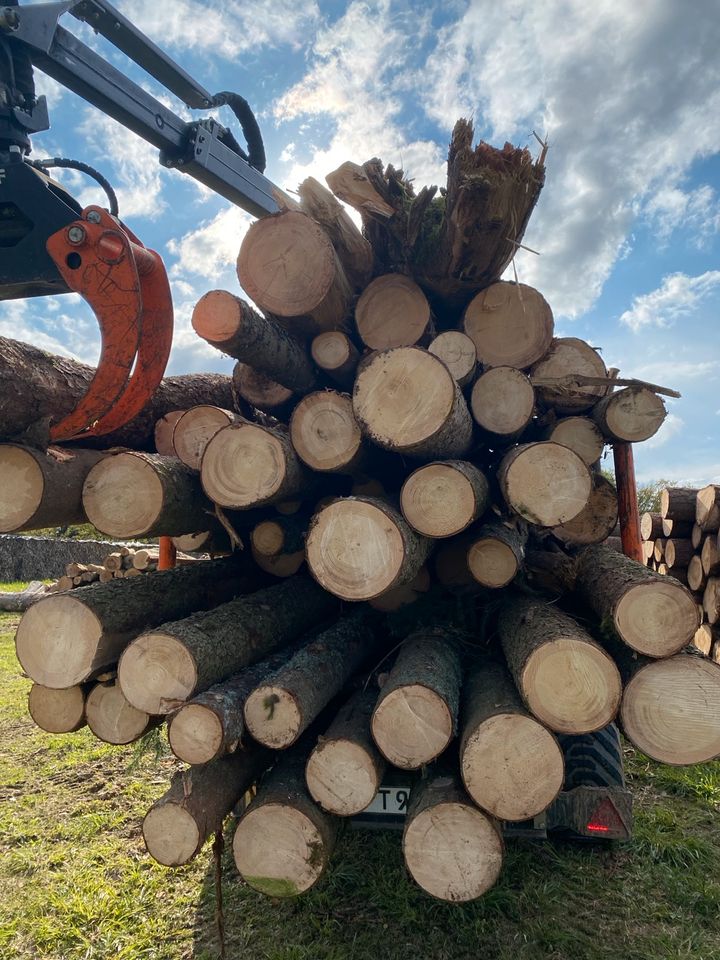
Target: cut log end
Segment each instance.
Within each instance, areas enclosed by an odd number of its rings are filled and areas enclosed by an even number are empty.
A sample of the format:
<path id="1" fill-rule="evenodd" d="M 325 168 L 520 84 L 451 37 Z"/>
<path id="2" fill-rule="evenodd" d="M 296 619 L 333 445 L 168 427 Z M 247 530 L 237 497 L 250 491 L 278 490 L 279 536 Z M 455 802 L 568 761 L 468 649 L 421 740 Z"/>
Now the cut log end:
<path id="1" fill-rule="evenodd" d="M 16 651 L 18 659 L 26 674 L 35 682 L 54 689 L 69 687 L 80 683 L 91 675 L 95 667 L 94 656 L 102 631 L 102 627 L 96 615 L 77 599 L 70 595 L 56 595 L 44 598 L 29 608 L 22 618 L 16 634 Z"/>
<path id="2" fill-rule="evenodd" d="M 563 414 L 575 414 L 589 409 L 606 393 L 607 387 L 603 385 L 581 385 L 562 383 L 553 383 L 551 381 L 579 375 L 598 378 L 607 378 L 607 369 L 599 353 L 589 344 L 578 338 L 559 338 L 554 340 L 547 353 L 533 368 L 530 374 L 532 382 L 535 384 L 538 397 L 543 404 Z"/>
<path id="3" fill-rule="evenodd" d="M 304 463 L 312 469 L 322 472 L 341 472 L 351 470 L 361 450 L 362 435 L 354 416 L 350 397 L 333 391 L 322 391 L 307 395 L 297 406 L 291 419 L 290 433 L 293 446 Z"/>
<path id="4" fill-rule="evenodd" d="M 311 754 L 306 769 L 306 777 L 308 788 L 314 800 L 324 809 L 331 813 L 346 817 L 358 814 L 372 802 L 380 786 L 380 774 L 382 770 L 363 746 L 342 739 L 322 741 Z"/>
<path id="5" fill-rule="evenodd" d="M 382 350 L 415 344 L 422 338 L 429 325 L 431 317 L 429 304 L 423 292 L 413 280 L 401 274 L 389 274 L 375 278 L 364 290 L 357 303 L 355 311 L 355 319 L 359 336 L 371 350 Z"/>
<path id="6" fill-rule="evenodd" d="M 652 657 L 666 657 L 676 653 L 689 642 L 699 625 L 697 607 L 690 593 L 681 585 L 670 580 L 653 579 L 632 585 L 622 596 L 615 609 L 614 620 L 617 631 L 626 644 L 639 652 Z"/>
<path id="7" fill-rule="evenodd" d="M 34 682 L 28 696 L 28 710 L 35 724 L 42 729 L 51 733 L 67 733 L 76 731 L 85 725 L 85 696 L 82 686 L 76 685 L 61 689 L 53 689 Z"/>
<path id="8" fill-rule="evenodd" d="M 235 415 L 229 411 L 207 405 L 203 405 L 190 408 L 176 423 L 173 434 L 173 444 L 175 453 L 182 462 L 193 469 L 200 470 L 203 454 L 210 439 L 221 429 L 236 419 Z"/>
<path id="9" fill-rule="evenodd" d="M 506 366 L 499 366 L 491 369 L 480 375 L 473 386 L 470 403 L 474 419 L 483 430 L 501 436 L 513 436 L 521 433 L 531 420 L 535 403 L 535 391 L 527 376 L 519 370 Z"/>
<path id="10" fill-rule="evenodd" d="M 189 652 L 176 638 L 162 632 L 148 632 L 137 638 L 124 652 L 119 663 L 118 674 L 120 684 L 127 700 L 138 709 L 154 715 L 162 715 L 170 713 L 193 693 L 197 679 L 197 668 Z"/>
<path id="11" fill-rule="evenodd" d="M 206 763 L 218 756 L 223 745 L 223 729 L 221 721 L 215 713 L 203 704 L 187 703 L 171 720 L 168 730 L 168 740 L 173 753 L 181 760 L 190 764 L 201 764 Z"/>
<path id="12" fill-rule="evenodd" d="M 230 292 L 222 290 L 211 290 L 204 294 L 194 307 L 191 320 L 193 329 L 203 339 L 221 347 L 224 342 L 231 340 L 236 336 L 243 320 L 242 301 Z"/>
<path id="13" fill-rule="evenodd" d="M 453 719 L 443 698 L 435 691 L 421 684 L 409 684 L 392 691 L 380 701 L 372 716 L 371 726 L 373 737 L 379 749 L 390 763 L 403 769 L 416 769 L 433 760 L 446 749 L 453 735 Z"/>
<path id="14" fill-rule="evenodd" d="M 451 330 L 440 334 L 429 344 L 428 351 L 443 361 L 460 387 L 465 387 L 471 382 L 476 370 L 477 360 L 475 345 L 471 338 L 459 331 Z"/>
<path id="15" fill-rule="evenodd" d="M 245 701 L 244 712 L 245 723 L 253 738 L 263 745 L 276 749 L 285 749 L 293 744 L 302 730 L 303 718 L 300 706 L 290 691 L 270 684 L 265 684 L 255 688 Z"/>
<path id="16" fill-rule="evenodd" d="M 0 533 L 6 533 L 22 529 L 34 516 L 42 502 L 45 485 L 42 469 L 30 451 L 19 446 L 9 445 L 0 446 L 0 473 L 2 477 L 2 484 L 0 488 Z"/>
<path id="17" fill-rule="evenodd" d="M 450 537 L 466 529 L 485 509 L 488 499 L 488 484 L 484 476 L 478 469 L 467 463 L 450 461 L 445 463 L 431 463 L 413 472 L 403 485 L 400 498 L 403 515 L 409 524 L 422 535 L 434 538 Z"/>
<path id="18" fill-rule="evenodd" d="M 600 402 L 593 412 L 594 417 L 605 434 L 612 440 L 623 442 L 642 442 L 655 435 L 664 421 L 667 414 L 663 399 L 647 388 L 627 388 L 614 393 Z"/>
<path id="19" fill-rule="evenodd" d="M 164 499 L 163 485 L 158 475 L 144 458 L 131 454 L 120 453 L 102 460 L 90 471 L 83 490 L 83 503 L 88 519 L 97 529 L 110 536 L 125 538 L 140 536 L 150 530 L 162 511 Z"/>
<path id="20" fill-rule="evenodd" d="M 211 499 L 222 507 L 245 509 L 271 501 L 281 490 L 286 477 L 286 464 L 285 451 L 281 440 L 271 432 L 255 424 L 245 423 L 227 427 L 214 436 L 206 448 L 202 463 L 201 479 L 204 490 Z"/>
<path id="21" fill-rule="evenodd" d="M 201 841 L 199 829 L 193 816 L 178 803 L 170 802 L 153 807 L 144 818 L 142 826 L 143 837 L 147 850 L 156 861 L 165 866 L 177 866 L 185 864 L 193 858 Z"/>
<path id="22" fill-rule="evenodd" d="M 461 769 L 465 787 L 475 802 L 498 819 L 513 821 L 529 819 L 547 808 L 561 790 L 564 777 L 564 764 L 562 752 L 556 739 L 544 726 L 532 717 L 516 713 L 498 713 L 484 721 L 463 744 Z"/>
<path id="23" fill-rule="evenodd" d="M 508 585 L 517 575 L 519 568 L 519 564 L 517 556 L 510 545 L 493 536 L 483 536 L 471 543 L 467 553 L 467 564 L 470 572 L 475 581 L 483 586 L 494 589 L 498 589 Z"/>
<path id="24" fill-rule="evenodd" d="M 118 745 L 132 743 L 141 737 L 147 730 L 151 722 L 151 718 L 148 712 L 138 709 L 128 702 L 117 682 L 97 683 L 89 694 L 86 705 L 86 715 L 89 728 L 96 737 L 104 742 Z"/>
<path id="25" fill-rule="evenodd" d="M 554 326 L 552 312 L 548 304 L 538 291 L 526 285 L 500 281 L 492 285 L 477 295 L 466 308 L 464 319 L 464 331 L 475 343 L 478 360 L 485 366 L 506 366 L 524 369 L 540 359 L 550 347 Z"/>
<path id="26" fill-rule="evenodd" d="M 546 434 L 544 438 L 568 447 L 578 454 L 588 466 L 597 462 L 601 456 L 604 448 L 605 440 L 600 430 L 593 420 L 588 417 L 578 416 L 570 416 L 559 420 Z"/>
<path id="27" fill-rule="evenodd" d="M 522 445 L 511 450 L 502 461 L 498 474 L 502 491 L 508 505 L 529 522 L 536 525 L 552 527 L 572 520 L 584 509 L 588 502 L 592 491 L 592 479 L 587 466 L 578 455 L 568 448 L 552 442 L 541 442 Z"/>

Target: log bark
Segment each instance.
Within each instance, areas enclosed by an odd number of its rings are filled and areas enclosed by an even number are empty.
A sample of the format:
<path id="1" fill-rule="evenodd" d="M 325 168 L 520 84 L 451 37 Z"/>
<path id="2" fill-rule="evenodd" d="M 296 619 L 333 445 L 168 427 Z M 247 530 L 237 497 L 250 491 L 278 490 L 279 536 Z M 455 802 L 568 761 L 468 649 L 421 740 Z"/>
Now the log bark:
<path id="1" fill-rule="evenodd" d="M 532 418 L 535 405 L 535 391 L 528 377 L 521 371 L 509 366 L 498 366 L 487 370 L 478 377 L 473 386 L 470 398 L 470 406 L 474 420 L 483 431 L 506 442 L 519 436 L 526 429 Z"/>
<path id="2" fill-rule="evenodd" d="M 696 523 L 704 533 L 716 532 L 720 527 L 720 485 L 710 484 L 697 491 L 696 502 Z"/>
<path id="3" fill-rule="evenodd" d="M 602 399 L 594 406 L 592 413 L 593 418 L 605 437 L 614 442 L 642 442 L 654 436 L 660 428 L 667 414 L 663 399 L 649 389 L 628 387 L 617 391 Z"/>
<path id="4" fill-rule="evenodd" d="M 311 355 L 316 365 L 334 381 L 345 389 L 352 389 L 354 382 L 356 369 L 361 355 L 348 336 L 341 331 L 330 331 L 317 335 L 313 340 L 311 346 Z"/>
<path id="5" fill-rule="evenodd" d="M 444 362 L 461 389 L 463 389 L 471 384 L 475 376 L 477 368 L 477 354 L 474 342 L 465 334 L 458 330 L 448 330 L 435 337 L 428 346 L 428 351 Z"/>
<path id="6" fill-rule="evenodd" d="M 298 397 L 293 391 L 272 379 L 263 373 L 244 363 L 238 362 L 233 369 L 232 381 L 235 392 L 252 407 L 281 421 L 285 420 L 294 407 Z"/>
<path id="7" fill-rule="evenodd" d="M 494 520 L 484 524 L 474 532 L 467 548 L 467 566 L 474 580 L 482 586 L 497 589 L 507 586 L 523 567 L 527 534 L 524 530 L 498 520 Z"/>
<path id="8" fill-rule="evenodd" d="M 358 334 L 363 342 L 369 349 L 379 351 L 406 346 L 412 346 L 426 340 L 433 330 L 432 316 L 428 301 L 421 289 L 412 279 L 401 274 L 393 273 L 377 277 L 367 286 L 359 298 L 355 308 L 355 321 Z"/>
<path id="9" fill-rule="evenodd" d="M 381 689 L 371 720 L 372 735 L 382 754 L 394 765 L 407 770 L 417 769 L 440 755 L 447 747 L 457 730 L 462 669 L 458 642 L 451 628 L 436 627 L 417 631 L 404 641 L 394 665 Z"/>
<path id="10" fill-rule="evenodd" d="M 720 621 L 720 577 L 709 577 L 705 585 L 703 593 L 703 607 L 707 622 L 713 625 Z"/>
<path id="11" fill-rule="evenodd" d="M 371 688 L 355 693 L 339 711 L 324 735 L 320 737 L 308 760 L 305 773 L 308 790 L 315 801 L 327 812 L 340 816 L 349 817 L 361 812 L 372 802 L 381 784 L 387 764 L 371 738 L 370 720 L 377 698 L 377 692 Z"/>
<path id="12" fill-rule="evenodd" d="M 245 882 L 255 890 L 273 897 L 290 897 L 306 892 L 320 879 L 326 868 L 335 846 L 340 820 L 324 811 L 314 802 L 307 789 L 304 773 L 306 762 L 315 738 L 306 737 L 292 749 L 284 753 L 259 787 L 255 797 L 240 819 L 233 840 L 233 852 L 236 865 Z"/>
<path id="13" fill-rule="evenodd" d="M 243 419 L 231 411 L 207 405 L 201 405 L 189 409 L 177 420 L 173 433 L 173 446 L 176 456 L 187 466 L 194 470 L 199 471 L 206 446 L 215 434 L 224 427 Z"/>
<path id="14" fill-rule="evenodd" d="M 276 321 L 262 316 L 245 301 L 231 293 L 223 290 L 212 290 L 201 297 L 193 310 L 192 325 L 198 335 L 220 351 L 246 364 L 293 391 L 303 393 L 314 389 L 316 378 L 312 363 L 305 346 Z"/>
<path id="15" fill-rule="evenodd" d="M 48 590 L 47 586 L 40 581 L 31 581 L 25 589 L 17 591 L 0 592 L 0 611 L 24 613 L 30 606 L 41 599 L 47 594 Z M 71 584 L 63 584 L 64 588 L 69 588 Z"/>
<path id="16" fill-rule="evenodd" d="M 154 429 L 154 451 L 162 456 L 176 456 L 175 450 L 173 444 L 173 434 L 175 425 L 185 412 L 185 410 L 174 410 L 167 413 L 156 422 Z"/>
<path id="17" fill-rule="evenodd" d="M 665 558 L 669 568 L 678 567 L 687 568 L 690 560 L 694 553 L 694 549 L 690 540 L 683 540 L 670 538 L 665 541 Z"/>
<path id="18" fill-rule="evenodd" d="M 335 500 L 316 513 L 311 523 L 306 544 L 307 561 L 314 578 L 329 592 L 345 600 L 370 600 L 414 579 L 430 553 L 432 541 L 417 534 L 394 507 L 379 498 L 363 497 L 349 497 Z"/>
<path id="19" fill-rule="evenodd" d="M 660 563 L 663 562 L 665 554 L 665 541 L 663 538 L 659 538 L 654 541 L 653 558 L 656 563 Z"/>
<path id="20" fill-rule="evenodd" d="M 463 531 L 485 513 L 491 499 L 488 481 L 480 469 L 467 461 L 451 460 L 423 465 L 415 470 L 404 482 L 400 496 L 400 505 L 404 517 L 411 527 L 423 536 L 434 538 L 443 538 L 453 536 Z"/>
<path id="21" fill-rule="evenodd" d="M 697 490 L 693 488 L 667 488 L 661 492 L 661 517 L 677 521 L 683 521 L 691 524 L 696 521 Z"/>
<path id="22" fill-rule="evenodd" d="M 223 821 L 270 764 L 271 755 L 260 747 L 219 758 L 203 766 L 194 766 L 176 773 L 167 792 L 153 804 L 143 820 L 143 838 L 149 854 L 158 862 L 166 866 L 178 866 L 188 863 L 199 853 L 207 839 L 222 829 Z"/>
<path id="23" fill-rule="evenodd" d="M 362 213 L 382 217 L 386 219 L 392 217 L 395 212 L 393 206 L 386 202 L 378 191 L 372 186 L 366 172 L 361 165 L 348 161 L 326 176 L 326 181 L 335 195 Z"/>
<path id="24" fill-rule="evenodd" d="M 233 559 L 203 562 L 128 580 L 120 579 L 75 590 L 70 594 L 56 594 L 45 598 L 29 609 L 21 620 L 16 637 L 17 656 L 26 673 L 36 682 L 55 689 L 78 684 L 112 665 L 129 642 L 145 630 L 172 618 L 184 617 L 197 610 L 208 609 L 256 586 L 256 579 L 243 577 L 244 566 Z"/>
<path id="25" fill-rule="evenodd" d="M 362 434 L 353 412 L 352 401 L 348 395 L 329 390 L 309 394 L 302 399 L 295 409 L 290 421 L 290 438 L 295 451 L 306 466 L 318 472 L 341 473 L 353 474 L 361 471 L 367 460 L 367 453 L 364 447 Z"/>
<path id="26" fill-rule="evenodd" d="M 176 536 L 196 531 L 206 522 L 211 506 L 203 493 L 196 473 L 176 459 L 135 452 L 122 452 L 106 456 L 89 471 L 82 492 L 83 507 L 88 520 L 104 533 L 117 538 L 128 539 L 139 536 Z"/>
<path id="27" fill-rule="evenodd" d="M 569 383 L 567 379 L 578 375 L 591 377 L 608 378 L 608 372 L 602 359 L 597 351 L 583 340 L 576 338 L 556 338 L 552 343 L 545 356 L 537 362 L 530 372 L 530 378 L 535 387 L 539 403 L 561 414 L 577 414 L 590 409 L 606 393 L 607 387 L 603 385 L 582 385 Z"/>
<path id="28" fill-rule="evenodd" d="M 0 474 L 2 481 L 0 488 L 0 532 L 6 533 L 85 522 L 82 501 L 83 484 L 92 467 L 102 458 L 103 454 L 93 451 L 53 446 L 44 451 L 15 444 L 1 444 L 0 449 Z"/>
<path id="29" fill-rule="evenodd" d="M 612 721 L 619 707 L 622 691 L 619 673 L 609 656 L 576 621 L 543 600 L 517 596 L 508 601 L 501 610 L 498 623 L 499 635 L 510 671 L 526 706 L 540 721 L 554 731 L 569 734 L 588 733 L 602 728 Z"/>
<path id="30" fill-rule="evenodd" d="M 237 263 L 237 271 L 241 286 L 262 309 L 278 317 L 288 318 L 288 326 L 293 329 L 292 318 L 308 317 L 316 333 L 334 329 L 343 329 L 347 323 L 353 291 L 327 234 L 309 217 L 298 211 L 284 211 L 260 219 L 251 226 L 243 239 Z"/>
<path id="31" fill-rule="evenodd" d="M 33 682 L 28 697 L 28 712 L 37 726 L 50 733 L 69 733 L 77 731 L 86 725 L 85 704 L 88 691 L 88 685 L 75 685 L 61 689 L 52 689 Z"/>
<path id="32" fill-rule="evenodd" d="M 424 780 L 419 779 L 412 791 L 403 836 L 403 853 L 408 871 L 421 888 L 437 899 L 454 903 L 471 901 L 480 897 L 496 883 L 502 866 L 504 849 L 499 825 L 490 817 L 471 803 L 457 774 L 441 769 Z"/>
<path id="33" fill-rule="evenodd" d="M 31 345 L 0 337 L 0 441 L 20 438 L 29 430 L 36 441 L 47 444 L 48 427 L 71 411 L 86 393 L 95 372 L 93 368 L 69 359 L 47 353 Z M 99 448 L 125 446 L 140 450 L 154 450 L 154 429 L 157 421 L 172 410 L 185 409 L 197 404 L 208 403 L 227 408 L 233 407 L 230 377 L 218 374 L 192 374 L 176 377 L 165 377 L 150 402 L 130 424 L 103 437 L 83 439 L 83 444 Z"/>
<path id="34" fill-rule="evenodd" d="M 413 580 L 408 583 L 391 590 L 381 596 L 368 601 L 370 607 L 381 612 L 394 612 L 417 601 L 422 595 L 430 590 L 432 581 L 427 567 L 423 566 Z"/>
<path id="35" fill-rule="evenodd" d="M 558 444 L 546 441 L 520 445 L 510 450 L 504 457 L 498 469 L 497 476 L 504 499 L 509 507 L 530 523 L 541 526 L 552 527 L 572 520 L 587 506 L 592 490 L 592 479 L 588 468 L 579 456 L 571 450 Z"/>
<path id="36" fill-rule="evenodd" d="M 157 715 L 170 713 L 192 697 L 273 653 L 334 612 L 337 603 L 308 578 L 296 577 L 224 604 L 208 612 L 195 613 L 181 620 L 171 621 L 141 635 L 124 651 L 119 662 L 118 675 L 125 696 L 135 707 Z"/>
<path id="37" fill-rule="evenodd" d="M 586 416 L 568 416 L 557 420 L 543 432 L 542 438 L 567 446 L 579 455 L 588 466 L 598 462 L 601 456 L 605 445 L 605 440 L 599 428 L 591 418 Z"/>
<path id="38" fill-rule="evenodd" d="M 684 539 L 691 536 L 694 525 L 691 521 L 679 520 L 674 520 L 668 517 L 662 519 L 662 537 L 667 538 L 672 537 L 676 539 Z"/>
<path id="39" fill-rule="evenodd" d="M 282 554 L 290 554 L 304 549 L 308 523 L 307 517 L 302 515 L 292 515 L 286 517 L 280 516 L 262 521 L 254 527 L 250 535 L 252 546 L 257 553 L 267 557 L 273 557 Z"/>
<path id="40" fill-rule="evenodd" d="M 305 550 L 301 549 L 290 553 L 283 552 L 270 556 L 260 553 L 253 546 L 251 555 L 257 566 L 266 573 L 278 578 L 285 578 L 292 577 L 300 571 L 306 558 Z"/>
<path id="41" fill-rule="evenodd" d="M 707 582 L 707 577 L 703 569 L 702 560 L 700 555 L 697 554 L 690 558 L 687 571 L 688 583 L 689 588 L 694 592 L 700 592 L 704 590 Z"/>
<path id="42" fill-rule="evenodd" d="M 696 522 L 692 528 L 690 537 L 692 545 L 694 551 L 700 551 L 702 547 L 705 537 L 710 534 L 705 534 L 701 527 Z"/>
<path id="43" fill-rule="evenodd" d="M 566 523 L 555 526 L 552 530 L 553 535 L 566 545 L 583 546 L 605 541 L 618 523 L 618 501 L 616 489 L 612 482 L 599 473 L 592 476 L 593 486 L 588 503 L 576 517 Z"/>
<path id="44" fill-rule="evenodd" d="M 712 536 L 708 536 L 704 542 L 701 553 L 701 560 L 704 574 L 709 577 L 714 576 L 720 573 L 720 552 L 717 539 Z M 687 546 L 677 564 L 682 566 L 682 559 L 688 553 Z M 686 544 L 691 547 L 688 541 L 678 541 L 681 543 Z M 668 564 L 673 565 L 669 558 L 668 559 Z M 691 554 L 692 550 L 688 552 Z"/>
<path id="45" fill-rule="evenodd" d="M 201 481 L 205 493 L 217 504 L 224 508 L 243 510 L 281 502 L 309 492 L 312 482 L 311 476 L 298 458 L 287 435 L 284 431 L 246 422 L 227 426 L 218 432 L 208 443 L 202 460 Z"/>
<path id="46" fill-rule="evenodd" d="M 427 460 L 438 458 L 460 458 L 469 450 L 472 440 L 472 420 L 466 403 L 454 379 L 442 361 L 418 347 L 401 347 L 373 355 L 363 364 L 355 383 L 353 402 L 354 413 L 363 432 L 375 443 L 388 450 Z"/>
<path id="47" fill-rule="evenodd" d="M 554 323 L 552 311 L 540 292 L 527 285 L 500 281 L 477 294 L 466 308 L 463 318 L 463 331 L 474 341 L 478 361 L 484 368 L 502 366 L 516 368 L 520 370 L 528 368 L 546 354 L 552 342 Z"/>
<path id="48" fill-rule="evenodd" d="M 259 684 L 247 697 L 244 708 L 245 724 L 255 740 L 272 749 L 285 749 L 293 744 L 361 667 L 376 658 L 380 647 L 380 640 L 371 619 L 360 610 L 341 619 L 295 653 L 291 659 Z"/>
<path id="49" fill-rule="evenodd" d="M 532 818 L 549 806 L 562 788 L 564 777 L 564 759 L 559 744 L 551 732 L 526 710 L 508 671 L 499 663 L 481 661 L 471 668 L 464 681 L 460 761 L 462 777 L 466 789 L 477 805 L 500 820 L 519 821 Z"/>
<path id="50" fill-rule="evenodd" d="M 115 679 L 108 682 L 96 683 L 87 697 L 86 708 L 87 725 L 95 737 L 107 743 L 118 745 L 127 744 L 137 741 L 150 729 L 158 723 L 158 719 L 141 710 L 137 709 L 128 702 Z"/>
<path id="51" fill-rule="evenodd" d="M 658 575 L 634 560 L 599 545 L 588 547 L 580 557 L 577 567 L 577 589 L 580 596 L 590 607 L 603 624 L 615 630 L 622 640 L 636 651 L 652 657 L 665 657 L 677 652 L 689 642 L 698 626 L 697 608 L 689 591 L 679 584 Z"/>
<path id="52" fill-rule="evenodd" d="M 640 529 L 642 540 L 654 540 L 662 536 L 662 518 L 659 513 L 645 512 L 640 519 Z"/>

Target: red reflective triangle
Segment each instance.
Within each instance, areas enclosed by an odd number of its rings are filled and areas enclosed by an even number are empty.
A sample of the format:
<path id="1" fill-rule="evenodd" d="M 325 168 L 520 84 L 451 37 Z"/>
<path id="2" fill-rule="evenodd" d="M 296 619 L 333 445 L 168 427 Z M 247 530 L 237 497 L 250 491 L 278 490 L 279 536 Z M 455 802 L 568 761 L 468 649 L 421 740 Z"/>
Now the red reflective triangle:
<path id="1" fill-rule="evenodd" d="M 614 804 L 610 798 L 606 796 L 597 806 L 590 817 L 586 825 L 586 829 L 593 834 L 626 833 L 626 828 Z"/>

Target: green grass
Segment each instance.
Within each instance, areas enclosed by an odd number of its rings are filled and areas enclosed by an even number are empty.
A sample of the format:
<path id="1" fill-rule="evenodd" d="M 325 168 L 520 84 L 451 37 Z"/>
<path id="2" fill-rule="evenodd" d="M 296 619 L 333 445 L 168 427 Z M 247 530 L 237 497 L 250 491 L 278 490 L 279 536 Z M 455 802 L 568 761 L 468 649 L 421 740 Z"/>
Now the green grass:
<path id="1" fill-rule="evenodd" d="M 720 762 L 685 769 L 663 767 L 627 750 L 627 771 L 636 799 L 635 837 L 632 843 L 609 849 L 537 842 L 510 842 L 500 883 L 479 902 L 459 907 L 430 900 L 407 879 L 402 863 L 399 834 L 348 830 L 342 837 L 328 875 L 306 896 L 291 900 L 269 900 L 240 884 L 230 859 L 231 827 L 227 831 L 223 890 L 228 960 L 514 960 L 719 960 L 720 951 Z M 167 753 L 108 747 L 95 741 L 87 731 L 56 737 L 35 729 L 24 711 L 28 685 L 14 657 L 12 635 L 17 618 L 6 614 L 0 618 L 0 955 L 3 960 L 214 960 L 217 956 L 213 865 L 207 848 L 192 866 L 170 872 L 158 866 L 144 853 L 139 824 L 149 804 L 162 793 L 175 765 Z"/>

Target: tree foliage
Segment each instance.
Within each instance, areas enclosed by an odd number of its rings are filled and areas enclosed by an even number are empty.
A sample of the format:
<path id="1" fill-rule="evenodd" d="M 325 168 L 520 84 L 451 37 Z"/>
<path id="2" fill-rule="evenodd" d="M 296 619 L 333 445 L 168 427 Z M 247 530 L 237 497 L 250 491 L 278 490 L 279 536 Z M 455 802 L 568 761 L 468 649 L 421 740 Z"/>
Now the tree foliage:
<path id="1" fill-rule="evenodd" d="M 666 488 L 673 486 L 672 482 L 665 479 L 649 480 L 637 486 L 637 491 L 638 505 L 640 514 L 647 512 L 660 512 L 660 500 L 662 491 Z M 615 476 L 611 470 L 603 470 L 602 473 L 613 485 L 616 485 Z"/>

